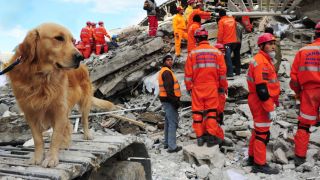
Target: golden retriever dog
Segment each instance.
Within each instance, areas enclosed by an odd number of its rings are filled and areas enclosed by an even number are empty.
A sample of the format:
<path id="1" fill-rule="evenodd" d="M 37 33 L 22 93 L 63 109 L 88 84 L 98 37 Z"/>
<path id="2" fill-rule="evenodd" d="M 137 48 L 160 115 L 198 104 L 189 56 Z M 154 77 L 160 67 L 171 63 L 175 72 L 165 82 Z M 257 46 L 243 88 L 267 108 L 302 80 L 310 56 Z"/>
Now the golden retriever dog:
<path id="1" fill-rule="evenodd" d="M 37 165 L 41 164 L 44 167 L 55 167 L 59 162 L 59 149 L 68 147 L 71 140 L 72 126 L 68 118 L 69 113 L 75 104 L 79 105 L 82 116 L 82 121 L 84 133 L 84 139 L 88 140 L 92 139 L 88 129 L 88 115 L 90 111 L 91 105 L 110 110 L 115 107 L 111 102 L 98 99 L 93 97 L 92 86 L 89 77 L 89 73 L 85 65 L 79 63 L 84 59 L 73 43 L 74 40 L 72 34 L 64 27 L 60 25 L 52 23 L 45 23 L 28 32 L 24 40 L 18 47 L 14 55 L 8 64 L 13 63 L 17 58 L 21 56 L 21 62 L 10 71 L 7 74 L 11 82 L 11 85 L 19 106 L 24 113 L 25 118 L 31 130 L 35 145 L 35 150 L 34 155 L 31 160 L 31 163 Z M 44 144 L 42 132 L 50 128 L 53 127 L 53 132 L 49 151 L 44 155 Z"/>

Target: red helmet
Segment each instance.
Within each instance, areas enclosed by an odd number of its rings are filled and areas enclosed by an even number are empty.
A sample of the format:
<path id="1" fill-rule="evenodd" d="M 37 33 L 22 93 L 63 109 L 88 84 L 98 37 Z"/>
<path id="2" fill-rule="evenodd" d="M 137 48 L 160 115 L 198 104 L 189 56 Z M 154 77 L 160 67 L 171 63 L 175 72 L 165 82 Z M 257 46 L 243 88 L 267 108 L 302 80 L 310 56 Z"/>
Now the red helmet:
<path id="1" fill-rule="evenodd" d="M 216 43 L 215 46 L 216 48 L 223 52 L 225 51 L 225 49 L 224 45 L 220 43 Z"/>
<path id="2" fill-rule="evenodd" d="M 258 37 L 257 45 L 258 44 L 259 45 L 263 43 L 265 43 L 271 41 L 275 41 L 275 38 L 272 34 L 268 33 L 264 33 Z"/>
<path id="3" fill-rule="evenodd" d="M 86 24 L 87 25 L 89 26 L 92 25 L 90 21 L 87 21 Z"/>
<path id="4" fill-rule="evenodd" d="M 92 26 L 96 26 L 96 23 L 95 22 L 91 22 L 91 24 Z"/>
<path id="5" fill-rule="evenodd" d="M 315 32 L 320 33 L 320 21 L 316 24 L 315 28 Z"/>
<path id="6" fill-rule="evenodd" d="M 197 29 L 194 34 L 195 39 L 196 38 L 200 37 L 204 37 L 207 38 L 208 36 L 208 32 L 205 28 L 201 27 L 202 28 Z"/>
<path id="7" fill-rule="evenodd" d="M 177 8 L 178 13 L 179 12 L 184 9 L 182 8 L 184 7 L 179 6 Z"/>
<path id="8" fill-rule="evenodd" d="M 193 4 L 195 1 L 196 0 L 188 0 L 187 3 L 189 5 Z"/>
<path id="9" fill-rule="evenodd" d="M 101 25 L 105 23 L 103 21 L 99 21 L 98 24 Z"/>

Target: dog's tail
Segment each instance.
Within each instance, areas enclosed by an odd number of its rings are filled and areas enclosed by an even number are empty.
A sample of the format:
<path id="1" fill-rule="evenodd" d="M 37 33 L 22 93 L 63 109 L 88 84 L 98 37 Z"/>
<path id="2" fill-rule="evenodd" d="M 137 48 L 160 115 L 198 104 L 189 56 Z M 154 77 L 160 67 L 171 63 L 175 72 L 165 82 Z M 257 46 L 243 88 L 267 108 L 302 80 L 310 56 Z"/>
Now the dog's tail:
<path id="1" fill-rule="evenodd" d="M 92 105 L 98 108 L 99 108 L 107 110 L 115 110 L 116 108 L 116 106 L 112 103 L 106 100 L 99 99 L 95 97 L 92 97 Z"/>

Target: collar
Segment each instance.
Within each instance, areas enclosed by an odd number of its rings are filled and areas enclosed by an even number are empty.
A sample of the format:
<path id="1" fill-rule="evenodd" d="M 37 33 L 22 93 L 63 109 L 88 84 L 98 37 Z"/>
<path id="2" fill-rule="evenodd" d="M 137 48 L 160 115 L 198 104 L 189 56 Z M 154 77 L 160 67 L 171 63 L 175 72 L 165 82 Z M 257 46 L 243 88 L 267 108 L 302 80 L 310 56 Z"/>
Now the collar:
<path id="1" fill-rule="evenodd" d="M 262 50 L 259 50 L 259 53 L 263 55 L 271 64 L 272 60 L 268 54 Z"/>
<path id="2" fill-rule="evenodd" d="M 162 67 L 166 67 L 170 69 L 172 69 L 172 68 L 164 64 Z"/>
<path id="3" fill-rule="evenodd" d="M 209 41 L 203 41 L 199 42 L 199 45 L 205 44 L 209 44 Z"/>

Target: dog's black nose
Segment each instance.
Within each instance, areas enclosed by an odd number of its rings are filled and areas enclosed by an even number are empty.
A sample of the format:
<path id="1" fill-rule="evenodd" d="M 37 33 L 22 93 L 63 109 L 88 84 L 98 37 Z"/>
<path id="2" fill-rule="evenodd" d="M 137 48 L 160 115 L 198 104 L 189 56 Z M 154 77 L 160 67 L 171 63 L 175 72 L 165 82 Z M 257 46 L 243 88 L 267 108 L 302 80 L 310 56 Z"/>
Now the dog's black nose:
<path id="1" fill-rule="evenodd" d="M 84 60 L 84 58 L 80 53 L 76 53 L 75 55 L 74 53 L 74 60 L 78 61 L 79 62 L 83 60 Z"/>

